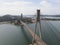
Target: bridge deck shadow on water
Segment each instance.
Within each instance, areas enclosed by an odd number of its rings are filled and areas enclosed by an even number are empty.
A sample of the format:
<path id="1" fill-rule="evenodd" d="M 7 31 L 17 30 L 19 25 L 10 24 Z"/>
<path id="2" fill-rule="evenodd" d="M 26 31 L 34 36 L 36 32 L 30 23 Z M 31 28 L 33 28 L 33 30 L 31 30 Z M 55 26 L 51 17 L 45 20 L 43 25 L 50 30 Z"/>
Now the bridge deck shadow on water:
<path id="1" fill-rule="evenodd" d="M 60 45 L 60 30 L 59 32 L 60 28 L 58 31 L 57 27 L 54 26 L 57 26 L 52 24 L 54 23 L 50 23 L 55 21 L 49 21 L 43 20 L 41 21 L 42 27 L 42 38 L 47 44 L 48 45 Z M 31 24 L 28 25 L 33 29 L 33 27 L 36 25 L 33 24 L 29 25 Z M 37 31 L 38 31 L 38 30 L 37 29 Z"/>
<path id="2" fill-rule="evenodd" d="M 32 31 L 32 30 L 27 24 L 20 20 L 20 22 L 26 29 L 27 27 L 27 31 L 29 31 L 29 32 L 33 38 L 34 40 L 34 37 L 36 42 L 34 42 L 34 45 L 46 45 L 46 43 L 36 34 Z M 34 36 L 35 34 L 35 38 Z M 31 43 L 31 45 L 32 45 L 32 44 Z"/>
<path id="3" fill-rule="evenodd" d="M 28 27 L 28 25 L 22 21 L 20 20 L 20 22 L 25 28 L 27 28 L 27 31 L 29 31 L 32 36 L 34 39 L 38 43 L 38 45 L 60 45 L 60 36 L 59 36 L 60 33 L 56 27 L 52 25 L 48 20 L 50 20 L 50 21 L 52 20 L 52 21 L 55 21 L 56 19 L 48 19 L 48 18 L 44 19 L 42 21 L 40 17 L 40 10 L 37 10 L 37 21 L 36 22 L 39 21 L 40 24 L 40 27 L 39 28 L 40 28 L 40 34 L 41 34 L 40 36 L 41 36 L 41 38 L 36 34 L 36 32 L 34 33 L 30 27 Z M 23 30 L 24 35 L 26 36 L 26 38 L 28 39 L 26 30 L 24 31 L 23 27 L 21 27 Z M 35 34 L 35 38 L 34 38 L 34 34 Z M 41 29 L 41 28 L 43 28 Z M 60 19 L 59 20 L 60 20 Z M 36 23 L 37 24 L 37 23 Z M 37 26 L 37 25 L 36 25 Z M 36 28 L 36 27 L 35 27 Z M 39 41 L 38 41 L 39 40 Z M 32 45 L 32 44 L 31 45 Z"/>
<path id="4" fill-rule="evenodd" d="M 21 25 L 22 32 L 24 35 L 29 45 L 30 44 L 32 43 L 32 37 L 26 29 Z"/>

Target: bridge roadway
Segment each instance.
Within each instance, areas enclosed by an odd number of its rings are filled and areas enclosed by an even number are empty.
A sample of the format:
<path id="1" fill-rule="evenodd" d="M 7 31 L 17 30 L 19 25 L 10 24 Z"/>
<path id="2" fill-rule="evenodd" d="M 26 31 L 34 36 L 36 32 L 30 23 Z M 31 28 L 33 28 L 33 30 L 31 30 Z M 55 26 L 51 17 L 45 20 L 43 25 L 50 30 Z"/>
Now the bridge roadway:
<path id="1" fill-rule="evenodd" d="M 33 38 L 34 38 L 34 33 L 35 35 L 35 39 L 36 43 L 34 43 L 34 45 L 47 45 L 43 40 L 39 38 L 40 37 L 36 35 L 38 34 L 35 34 L 32 30 L 27 24 L 22 21 L 19 22 L 22 24 L 26 29 L 27 27 L 28 32 L 29 31 Z M 32 44 L 28 44 L 31 45 L 32 45 Z"/>

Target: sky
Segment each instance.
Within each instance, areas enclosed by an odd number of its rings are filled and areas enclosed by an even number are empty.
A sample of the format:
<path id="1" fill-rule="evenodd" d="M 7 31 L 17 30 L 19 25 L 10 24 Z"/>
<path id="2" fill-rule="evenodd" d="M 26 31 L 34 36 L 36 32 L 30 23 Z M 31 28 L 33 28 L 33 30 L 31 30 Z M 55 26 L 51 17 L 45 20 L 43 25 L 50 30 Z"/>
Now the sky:
<path id="1" fill-rule="evenodd" d="M 36 14 L 36 10 L 39 9 L 41 10 L 41 14 L 45 14 L 52 15 L 60 14 L 60 0 L 0 0 L 0 17 L 2 15 L 9 14 L 16 15 L 20 15 L 22 13 L 25 15 L 32 15 Z"/>

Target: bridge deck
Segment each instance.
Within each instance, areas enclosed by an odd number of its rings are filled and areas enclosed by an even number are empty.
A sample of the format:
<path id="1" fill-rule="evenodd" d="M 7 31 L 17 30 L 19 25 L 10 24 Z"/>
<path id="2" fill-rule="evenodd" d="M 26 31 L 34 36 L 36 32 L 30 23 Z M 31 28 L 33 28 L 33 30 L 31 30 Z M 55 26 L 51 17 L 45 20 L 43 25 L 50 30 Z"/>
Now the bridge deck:
<path id="1" fill-rule="evenodd" d="M 26 27 L 34 39 L 34 34 L 35 34 L 35 41 L 38 42 L 33 45 L 47 45 L 43 40 L 38 37 L 40 36 L 37 36 L 37 34 L 34 33 L 31 28 L 29 28 L 29 26 L 25 23 L 21 21 L 20 21 L 23 26 Z M 30 45 L 32 45 L 31 43 Z"/>

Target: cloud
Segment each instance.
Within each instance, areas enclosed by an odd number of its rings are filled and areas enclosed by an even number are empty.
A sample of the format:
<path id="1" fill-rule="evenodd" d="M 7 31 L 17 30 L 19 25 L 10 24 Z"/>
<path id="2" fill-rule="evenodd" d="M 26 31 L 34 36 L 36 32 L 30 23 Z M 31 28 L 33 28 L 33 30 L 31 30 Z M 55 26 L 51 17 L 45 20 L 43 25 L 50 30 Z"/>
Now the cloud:
<path id="1" fill-rule="evenodd" d="M 60 14 L 60 7 L 57 6 L 47 1 L 43 1 L 39 3 L 41 4 L 40 5 L 41 13 L 44 14 L 51 14 L 49 15 L 56 14 Z"/>
<path id="2" fill-rule="evenodd" d="M 60 3 L 60 0 L 49 0 L 52 2 L 56 3 Z"/>
<path id="3" fill-rule="evenodd" d="M 39 4 L 33 2 L 23 1 L 20 0 L 20 1 L 7 2 L 0 2 L 0 15 L 9 14 L 17 15 L 23 13 L 24 15 L 28 14 L 26 15 L 35 14 L 37 8 L 38 10 L 38 8 L 41 9 L 41 13 L 44 14 L 52 14 L 50 15 L 55 14 L 60 14 L 60 8 L 58 4 L 58 6 L 53 3 L 52 5 L 52 3 L 47 1 L 48 0 L 43 0 L 39 2 L 41 3 L 37 3 Z M 58 2 L 60 1 L 58 0 L 58 1 L 56 0 Z"/>
<path id="4" fill-rule="evenodd" d="M 5 14 L 18 14 L 22 13 L 27 14 L 33 14 L 34 13 L 36 8 L 32 2 L 19 1 L 14 1 L 16 2 L 4 2 L 2 3 L 1 1 L 0 6 L 0 15 Z"/>

